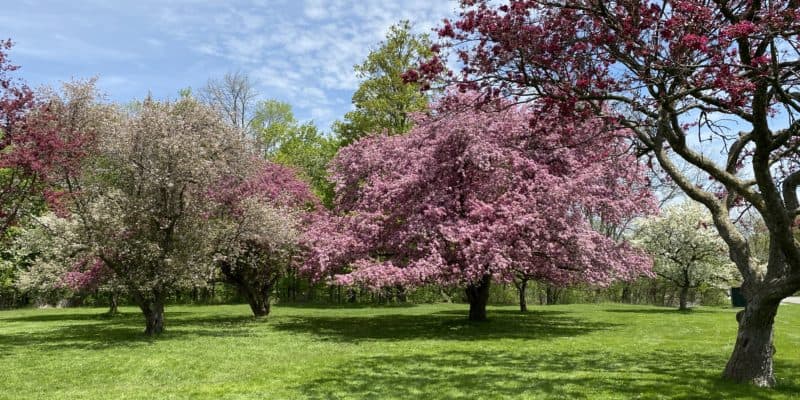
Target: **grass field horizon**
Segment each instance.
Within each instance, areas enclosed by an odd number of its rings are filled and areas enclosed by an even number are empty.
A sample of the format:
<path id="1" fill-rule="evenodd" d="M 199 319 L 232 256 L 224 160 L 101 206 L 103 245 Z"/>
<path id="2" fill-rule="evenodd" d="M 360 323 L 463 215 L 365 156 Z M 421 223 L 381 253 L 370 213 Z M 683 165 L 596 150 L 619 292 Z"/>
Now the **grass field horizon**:
<path id="1" fill-rule="evenodd" d="M 776 321 L 776 389 L 760 389 L 721 381 L 720 375 L 735 340 L 735 309 L 699 308 L 685 314 L 669 308 L 612 304 L 535 306 L 526 314 L 512 306 L 489 307 L 489 322 L 468 322 L 464 304 L 436 304 L 401 307 L 331 307 L 276 305 L 267 320 L 253 319 L 247 305 L 199 306 L 169 306 L 166 312 L 166 333 L 152 340 L 143 336 L 143 320 L 137 308 L 123 307 L 119 316 L 107 317 L 103 308 L 33 309 L 0 311 L 0 398 L 86 399 L 103 398 L 145 399 L 220 398 L 320 399 L 335 398 L 615 398 L 684 398 L 793 399 L 800 394 L 800 305 L 782 305 Z"/>

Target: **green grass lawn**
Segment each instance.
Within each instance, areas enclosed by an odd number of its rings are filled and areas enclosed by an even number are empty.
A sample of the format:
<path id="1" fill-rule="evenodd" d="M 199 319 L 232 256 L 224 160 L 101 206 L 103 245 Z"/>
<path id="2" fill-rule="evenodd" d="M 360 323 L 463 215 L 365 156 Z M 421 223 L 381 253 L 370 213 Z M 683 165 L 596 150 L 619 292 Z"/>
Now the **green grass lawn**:
<path id="1" fill-rule="evenodd" d="M 268 320 L 260 321 L 250 318 L 248 306 L 174 306 L 167 309 L 167 333 L 154 341 L 142 337 L 143 321 L 135 308 L 123 308 L 120 317 L 103 317 L 103 309 L 61 309 L 0 311 L 0 398 L 93 399 L 254 398 L 277 399 L 314 398 L 374 398 L 445 399 L 552 398 L 579 399 L 611 398 L 800 399 L 800 305 L 782 305 L 777 319 L 776 360 L 779 388 L 764 391 L 719 380 L 735 336 L 734 310 L 702 308 L 687 314 L 664 308 L 602 304 L 535 307 L 525 315 L 510 307 L 490 307 L 488 323 L 468 323 L 466 305 L 433 305 L 375 308 L 319 308 L 276 306 Z"/>

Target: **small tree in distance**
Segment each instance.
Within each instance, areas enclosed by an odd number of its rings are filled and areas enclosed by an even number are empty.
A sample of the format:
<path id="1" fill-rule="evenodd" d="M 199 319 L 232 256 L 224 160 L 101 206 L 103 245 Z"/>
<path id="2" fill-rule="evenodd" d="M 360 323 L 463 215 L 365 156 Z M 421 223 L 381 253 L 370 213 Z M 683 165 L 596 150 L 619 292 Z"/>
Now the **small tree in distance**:
<path id="1" fill-rule="evenodd" d="M 653 256 L 654 260 L 653 270 L 656 275 L 679 289 L 679 310 L 688 310 L 688 296 L 690 289 L 696 289 L 702 286 L 728 286 L 741 280 L 735 266 L 727 257 L 725 244 L 713 227 L 710 214 L 699 205 L 690 201 L 670 207 L 663 211 L 661 216 L 654 216 L 640 222 L 635 234 L 635 242 Z"/>
<path id="2" fill-rule="evenodd" d="M 219 112 L 222 117 L 245 136 L 254 136 L 254 131 L 253 123 L 256 116 L 257 100 L 258 93 L 255 88 L 255 83 L 249 75 L 241 71 L 227 72 L 222 78 L 211 78 L 199 92 L 199 96 L 202 101 Z M 190 90 L 182 93 L 191 94 Z"/>

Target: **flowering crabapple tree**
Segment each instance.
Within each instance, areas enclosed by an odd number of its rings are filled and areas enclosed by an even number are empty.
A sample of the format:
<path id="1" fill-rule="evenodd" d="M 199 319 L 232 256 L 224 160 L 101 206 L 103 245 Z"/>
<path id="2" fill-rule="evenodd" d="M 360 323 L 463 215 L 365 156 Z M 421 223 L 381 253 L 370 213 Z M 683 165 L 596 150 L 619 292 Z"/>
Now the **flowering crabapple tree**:
<path id="1" fill-rule="evenodd" d="M 41 96 L 19 81 L 9 75 L 19 67 L 9 64 L 8 51 L 12 45 L 10 40 L 0 41 L 0 235 L 5 236 L 6 231 L 28 215 L 40 212 L 45 204 L 58 207 L 60 199 L 66 191 L 63 186 L 64 180 L 78 174 L 81 159 L 86 156 L 86 150 L 91 140 L 91 134 L 62 124 L 57 115 L 49 106 L 46 96 Z"/>
<path id="2" fill-rule="evenodd" d="M 763 386 L 774 386 L 773 357 L 773 322 L 781 300 L 800 289 L 800 246 L 792 234 L 800 208 L 796 193 L 800 180 L 798 150 L 800 127 L 800 5 L 797 0 L 751 1 L 747 0 L 725 1 L 679 0 L 675 1 L 513 0 L 501 3 L 485 0 L 462 0 L 460 17 L 454 22 L 445 21 L 438 32 L 446 45 L 435 50 L 451 49 L 464 66 L 461 73 L 449 76 L 458 86 L 480 88 L 487 97 L 508 96 L 517 101 L 536 101 L 555 106 L 568 113 L 575 109 L 591 109 L 597 114 L 617 120 L 617 124 L 634 132 L 642 147 L 689 197 L 707 207 L 743 279 L 743 292 L 748 306 L 736 316 L 739 328 L 736 343 L 723 375 L 728 379 Z M 758 264 L 751 255 L 745 237 L 734 222 L 741 207 L 754 208 L 764 220 L 770 237 L 770 257 L 766 265 Z M 441 53 L 405 76 L 410 80 L 442 74 L 446 57 Z M 714 180 L 714 188 L 698 187 L 677 167 L 683 162 Z"/>
<path id="3" fill-rule="evenodd" d="M 96 257 L 82 254 L 85 247 L 76 242 L 79 224 L 77 219 L 71 218 L 69 204 L 78 188 L 83 165 L 95 153 L 97 132 L 107 131 L 118 121 L 119 115 L 113 105 L 106 103 L 95 87 L 95 79 L 64 83 L 59 91 L 46 88 L 37 93 L 42 109 L 46 111 L 46 122 L 50 129 L 58 129 L 68 145 L 61 147 L 65 153 L 57 160 L 61 165 L 51 169 L 50 187 L 46 192 L 47 205 L 51 211 L 39 216 L 31 216 L 12 243 L 17 255 L 22 255 L 28 268 L 19 278 L 17 284 L 19 288 L 42 294 L 63 294 L 90 291 L 103 291 L 110 295 L 112 313 L 116 311 L 115 300 L 122 289 Z"/>
<path id="4" fill-rule="evenodd" d="M 476 95 L 469 93 L 448 97 L 435 107 L 435 116 L 419 119 L 408 135 L 369 137 L 341 150 L 332 165 L 339 214 L 344 215 L 355 238 L 336 243 L 331 259 L 338 259 L 351 242 L 358 244 L 352 249 L 352 269 L 336 277 L 341 284 L 364 285 L 375 289 L 397 285 L 414 286 L 429 283 L 466 286 L 470 320 L 485 320 L 490 281 L 508 282 L 521 270 L 532 278 L 559 285 L 580 282 L 602 285 L 618 279 L 631 279 L 650 267 L 648 258 L 627 243 L 614 242 L 592 228 L 586 214 L 602 214 L 611 221 L 648 211 L 652 200 L 648 191 L 634 191 L 629 182 L 641 182 L 643 177 L 628 149 L 628 130 L 607 130 L 602 120 L 572 121 L 539 108 L 506 104 L 486 105 L 481 111 L 470 108 Z M 575 147 L 576 143 L 590 141 L 592 146 Z"/>
<path id="5" fill-rule="evenodd" d="M 634 242 L 654 258 L 653 272 L 659 277 L 680 290 L 679 299 L 679 310 L 687 310 L 689 290 L 706 285 L 730 287 L 731 284 L 741 281 L 740 275 L 726 253 L 726 245 L 713 226 L 710 215 L 706 209 L 692 201 L 685 201 L 684 203 L 667 207 L 661 215 L 651 217 L 637 224 Z"/>
<path id="6" fill-rule="evenodd" d="M 21 270 L 14 284 L 21 290 L 36 297 L 40 300 L 50 301 L 62 298 L 68 295 L 69 289 L 64 280 L 68 272 L 72 257 L 70 247 L 76 240 L 72 236 L 75 231 L 72 224 L 78 222 L 58 217 L 52 213 L 47 213 L 37 217 L 29 223 L 19 228 L 10 244 L 17 266 Z"/>
<path id="7" fill-rule="evenodd" d="M 124 288 L 114 279 L 111 271 L 107 269 L 99 259 L 76 256 L 86 250 L 79 244 L 80 222 L 77 218 L 62 218 L 51 212 L 35 217 L 15 234 L 10 246 L 16 266 L 21 271 L 15 283 L 19 289 L 48 302 L 60 300 L 77 293 L 100 292 L 109 294 L 111 300 L 110 315 L 116 312 L 115 298 Z"/>
<path id="8" fill-rule="evenodd" d="M 226 177 L 214 186 L 211 196 L 216 206 L 213 219 L 214 245 L 214 259 L 226 281 L 236 286 L 241 294 L 246 298 L 255 316 L 260 317 L 267 316 L 270 311 L 270 297 L 278 280 L 286 275 L 288 270 L 297 267 L 301 248 L 301 234 L 305 223 L 309 221 L 313 209 L 321 207 L 309 185 L 297 179 L 292 169 L 267 161 L 254 159 L 248 173 L 241 177 Z"/>
<path id="9" fill-rule="evenodd" d="M 95 259 L 125 286 L 127 292 L 142 310 L 146 321 L 145 335 L 160 334 L 164 328 L 164 304 L 168 295 L 179 289 L 206 284 L 213 274 L 213 265 L 208 256 L 209 236 L 207 232 L 212 205 L 207 189 L 221 178 L 241 169 L 240 164 L 245 162 L 243 141 L 235 129 L 225 124 L 214 111 L 187 97 L 175 102 L 159 102 L 147 99 L 127 115 L 118 115 L 97 136 L 97 150 L 86 163 L 85 172 L 73 185 L 75 194 L 70 202 L 73 218 L 80 220 L 79 245 L 82 249 L 79 256 L 91 261 Z"/>

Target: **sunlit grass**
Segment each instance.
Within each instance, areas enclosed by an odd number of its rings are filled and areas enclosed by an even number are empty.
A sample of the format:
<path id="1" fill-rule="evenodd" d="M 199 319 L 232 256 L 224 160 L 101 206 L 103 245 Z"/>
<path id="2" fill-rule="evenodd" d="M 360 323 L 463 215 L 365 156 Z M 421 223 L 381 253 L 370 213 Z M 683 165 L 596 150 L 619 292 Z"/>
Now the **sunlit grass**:
<path id="1" fill-rule="evenodd" d="M 123 308 L 120 316 L 108 318 L 101 309 L 22 310 L 0 312 L 0 398 L 116 399 L 221 398 L 322 398 L 470 398 L 559 398 L 578 399 L 613 398 L 792 399 L 800 396 L 800 305 L 782 305 L 777 321 L 776 366 L 780 387 L 769 391 L 724 383 L 719 377 L 735 337 L 734 310 L 703 308 L 686 314 L 664 308 L 605 304 L 534 307 L 525 315 L 510 307 L 491 307 L 487 323 L 468 323 L 465 305 L 431 305 L 383 308 L 322 308 L 277 306 L 267 321 L 251 319 L 248 306 L 168 307 L 166 333 L 155 341 L 142 337 L 143 323 L 135 308 Z"/>

